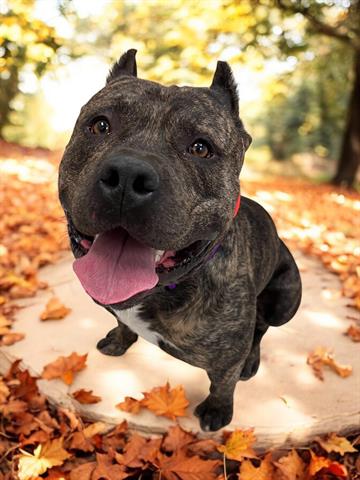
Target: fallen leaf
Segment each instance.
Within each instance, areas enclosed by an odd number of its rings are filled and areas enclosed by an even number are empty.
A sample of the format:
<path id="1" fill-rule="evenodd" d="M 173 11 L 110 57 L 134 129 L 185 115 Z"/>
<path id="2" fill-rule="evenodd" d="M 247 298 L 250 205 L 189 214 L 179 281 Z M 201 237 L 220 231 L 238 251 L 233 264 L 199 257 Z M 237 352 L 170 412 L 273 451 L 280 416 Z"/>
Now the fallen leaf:
<path id="1" fill-rule="evenodd" d="M 83 355 L 79 355 L 74 352 L 67 357 L 61 356 L 53 362 L 45 366 L 42 373 L 41 377 L 48 380 L 59 378 L 65 382 L 68 385 L 72 384 L 74 379 L 74 374 L 84 369 L 86 365 L 87 354 Z"/>
<path id="2" fill-rule="evenodd" d="M 91 475 L 91 480 L 121 480 L 129 476 L 129 475 L 126 471 L 125 467 L 113 463 L 112 459 L 106 454 L 101 454 L 97 453 L 96 456 L 97 461 L 96 466 Z"/>
<path id="3" fill-rule="evenodd" d="M 195 437 L 193 434 L 184 430 L 178 425 L 169 428 L 167 433 L 162 444 L 163 449 L 168 452 L 175 452 L 181 449 L 186 445 L 194 441 Z"/>
<path id="4" fill-rule="evenodd" d="M 305 480 L 306 476 L 306 465 L 296 451 L 297 450 L 293 450 L 287 455 L 282 457 L 277 461 L 273 463 L 277 468 L 279 472 L 282 476 L 281 480 Z"/>
<path id="5" fill-rule="evenodd" d="M 328 366 L 336 373 L 343 378 L 348 377 L 352 372 L 352 367 L 349 365 L 341 365 L 335 361 L 332 351 L 324 347 L 317 347 L 314 351 L 309 354 L 307 358 L 307 363 L 311 366 L 316 377 L 322 380 L 324 379 L 323 370 L 323 366 Z"/>
<path id="6" fill-rule="evenodd" d="M 160 453 L 158 457 L 159 459 L 158 466 L 161 477 L 167 480 L 217 480 L 217 475 L 215 471 L 218 466 L 219 466 L 220 462 L 216 460 L 204 460 L 197 456 L 187 457 L 181 450 L 175 454 L 169 457 Z"/>
<path id="7" fill-rule="evenodd" d="M 79 389 L 71 394 L 73 398 L 82 404 L 94 404 L 98 403 L 102 400 L 100 396 L 93 395 L 92 390 Z"/>
<path id="8" fill-rule="evenodd" d="M 324 438 L 316 437 L 315 440 L 327 453 L 334 452 L 340 453 L 341 456 L 348 452 L 358 452 L 349 441 L 344 437 L 337 436 L 334 432 Z"/>
<path id="9" fill-rule="evenodd" d="M 350 326 L 349 327 L 345 333 L 346 335 L 350 337 L 353 342 L 360 342 L 360 326 L 354 324 Z"/>
<path id="10" fill-rule="evenodd" d="M 143 392 L 144 398 L 140 403 L 157 415 L 167 417 L 174 420 L 177 417 L 186 415 L 185 409 L 189 406 L 189 401 L 186 399 L 183 387 L 180 385 L 171 389 L 168 382 L 165 386 L 153 388 L 150 392 Z"/>
<path id="11" fill-rule="evenodd" d="M 6 333 L 5 336 L 4 334 L 0 340 L 0 346 L 10 346 L 17 342 L 22 340 L 25 338 L 25 334 L 21 333 L 12 332 L 10 333 Z"/>
<path id="12" fill-rule="evenodd" d="M 272 464 L 271 457 L 271 453 L 268 453 L 261 462 L 259 467 L 255 467 L 250 460 L 243 460 L 240 467 L 240 472 L 238 475 L 238 480 L 271 480 L 277 478 L 273 476 L 274 474 L 274 468 Z"/>
<path id="13" fill-rule="evenodd" d="M 310 477 L 314 477 L 317 473 L 324 469 L 337 476 L 337 478 L 347 478 L 347 471 L 345 466 L 337 462 L 325 457 L 315 455 L 310 449 L 311 458 L 308 469 L 308 473 Z"/>
<path id="14" fill-rule="evenodd" d="M 236 460 L 240 461 L 244 458 L 257 458 L 256 454 L 252 447 L 256 440 L 253 429 L 246 430 L 242 430 L 238 429 L 238 430 L 233 431 L 227 439 L 225 445 L 221 445 L 217 448 L 219 452 L 223 453 L 225 457 L 231 460 Z"/>
<path id="15" fill-rule="evenodd" d="M 44 445 L 38 445 L 32 454 L 22 450 L 18 458 L 18 476 L 19 480 L 30 480 L 46 472 L 50 468 L 54 466 L 59 466 L 63 464 L 65 460 L 71 456 L 67 451 L 63 449 L 63 438 L 58 438 Z"/>
<path id="16" fill-rule="evenodd" d="M 45 310 L 41 313 L 40 318 L 42 321 L 53 320 L 59 320 L 65 318 L 71 311 L 71 309 L 64 306 L 62 302 L 56 297 L 52 297 L 46 305 Z"/>
<path id="17" fill-rule="evenodd" d="M 9 389 L 3 380 L 1 376 L 0 379 L 0 404 L 4 403 L 7 399 L 10 393 L 10 391 Z"/>
<path id="18" fill-rule="evenodd" d="M 142 401 L 128 396 L 126 396 L 123 402 L 117 403 L 116 408 L 129 413 L 136 414 L 139 412 L 142 405 Z"/>
<path id="19" fill-rule="evenodd" d="M 91 480 L 92 478 L 92 474 L 96 466 L 96 462 L 88 462 L 72 469 L 70 473 L 70 480 Z"/>

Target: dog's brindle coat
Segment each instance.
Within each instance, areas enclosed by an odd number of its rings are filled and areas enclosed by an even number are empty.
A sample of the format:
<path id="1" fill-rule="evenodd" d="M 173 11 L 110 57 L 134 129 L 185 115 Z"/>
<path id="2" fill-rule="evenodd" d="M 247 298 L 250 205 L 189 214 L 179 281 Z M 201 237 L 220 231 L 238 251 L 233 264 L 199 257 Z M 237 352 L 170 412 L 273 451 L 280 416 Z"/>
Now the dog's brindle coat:
<path id="1" fill-rule="evenodd" d="M 250 139 L 239 118 L 236 88 L 229 65 L 219 62 L 210 88 L 168 87 L 136 78 L 135 50 L 130 50 L 112 67 L 106 86 L 83 107 L 61 163 L 59 181 L 60 198 L 67 217 L 72 248 L 76 258 L 85 254 L 78 241 L 120 226 L 140 242 L 156 249 L 178 251 L 199 240 L 205 246 L 190 265 L 164 274 L 155 288 L 121 303 L 105 307 L 118 317 L 118 325 L 97 346 L 105 354 L 122 355 L 138 337 L 132 329 L 131 317 L 127 317 L 129 326 L 121 322 L 122 310 L 137 306 L 138 317 L 134 330 L 139 331 L 139 318 L 153 335 L 161 348 L 179 359 L 206 370 L 211 382 L 209 395 L 195 410 L 203 430 L 217 430 L 230 422 L 233 412 L 233 394 L 237 380 L 247 380 L 257 373 L 260 360 L 260 341 L 269 326 L 279 326 L 289 321 L 298 309 L 301 297 L 301 281 L 294 259 L 278 236 L 272 220 L 262 207 L 250 199 L 242 197 L 239 214 L 233 219 L 234 206 L 239 192 L 238 178 Z M 158 175 L 159 185 L 150 202 L 139 205 L 122 198 L 121 205 L 110 204 L 99 191 L 98 180 L 103 163 L 113 156 L 130 158 L 135 163 L 140 159 L 150 165 Z M 200 137 L 211 149 L 211 158 L 201 158 L 189 152 L 189 146 Z M 98 117 L 106 118 L 111 126 L 111 132 L 104 135 L 94 135 L 89 125 Z M 207 259 L 214 246 L 221 244 L 212 260 Z M 170 289 L 165 285 L 176 282 L 177 287 Z"/>

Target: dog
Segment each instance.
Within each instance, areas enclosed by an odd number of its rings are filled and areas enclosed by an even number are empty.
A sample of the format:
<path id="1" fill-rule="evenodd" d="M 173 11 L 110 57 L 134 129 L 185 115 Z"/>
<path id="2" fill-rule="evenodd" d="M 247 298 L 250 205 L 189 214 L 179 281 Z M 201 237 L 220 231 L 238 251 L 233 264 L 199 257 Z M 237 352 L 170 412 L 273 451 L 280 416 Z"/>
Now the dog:
<path id="1" fill-rule="evenodd" d="M 294 259 L 278 235 L 272 219 L 264 209 L 253 200 L 240 195 L 239 174 L 251 139 L 239 117 L 237 89 L 231 69 L 226 62 L 218 61 L 210 88 L 167 86 L 137 78 L 136 50 L 130 49 L 111 68 L 105 86 L 83 106 L 60 164 L 59 179 L 59 197 L 66 216 L 71 247 L 75 258 L 74 269 L 87 294 L 116 317 L 119 325 L 96 345 L 103 354 L 122 355 L 141 336 L 157 345 L 167 353 L 192 365 L 205 369 L 211 382 L 209 395 L 194 410 L 204 431 L 215 431 L 230 423 L 233 413 L 233 393 L 238 380 L 247 380 L 256 374 L 260 361 L 260 341 L 270 326 L 279 326 L 289 321 L 297 311 L 301 300 L 301 278 Z"/>

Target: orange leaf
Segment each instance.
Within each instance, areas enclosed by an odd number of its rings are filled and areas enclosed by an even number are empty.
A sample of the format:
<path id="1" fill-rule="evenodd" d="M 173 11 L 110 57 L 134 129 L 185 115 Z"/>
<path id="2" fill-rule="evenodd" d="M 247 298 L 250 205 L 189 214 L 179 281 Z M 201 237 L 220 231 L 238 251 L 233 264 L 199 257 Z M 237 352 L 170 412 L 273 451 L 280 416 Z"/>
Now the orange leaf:
<path id="1" fill-rule="evenodd" d="M 360 327 L 356 325 L 352 324 L 354 325 L 349 326 L 345 334 L 350 337 L 353 342 L 360 342 Z"/>
<path id="2" fill-rule="evenodd" d="M 149 392 L 143 392 L 144 398 L 141 402 L 141 405 L 147 408 L 157 415 L 167 417 L 174 420 L 177 417 L 186 415 L 185 410 L 190 402 L 186 399 L 184 390 L 181 385 L 171 389 L 169 383 L 166 383 L 166 385 L 162 387 L 155 387 Z"/>
<path id="3" fill-rule="evenodd" d="M 115 406 L 117 407 L 115 408 L 121 409 L 120 410 L 134 414 L 138 413 L 142 405 L 140 400 L 135 399 L 131 397 L 126 396 L 123 402 L 121 402 Z"/>
<path id="4" fill-rule="evenodd" d="M 243 460 L 240 467 L 240 472 L 238 475 L 238 480 L 270 480 L 275 479 L 274 474 L 274 468 L 272 464 L 271 457 L 271 453 L 268 453 L 265 457 L 261 462 L 259 467 L 254 467 L 250 460 Z"/>
<path id="5" fill-rule="evenodd" d="M 306 465 L 296 451 L 297 450 L 292 450 L 289 454 L 285 456 L 280 458 L 277 462 L 274 462 L 274 464 L 283 476 L 284 480 L 305 480 L 306 476 L 305 477 L 306 471 Z"/>
<path id="6" fill-rule="evenodd" d="M 162 444 L 163 449 L 168 452 L 175 452 L 181 449 L 186 445 L 194 441 L 195 437 L 193 434 L 184 430 L 178 425 L 177 425 L 169 428 L 169 429 Z"/>
<path id="7" fill-rule="evenodd" d="M 73 398 L 82 404 L 95 404 L 100 402 L 101 401 L 101 397 L 99 396 L 93 395 L 92 390 L 79 389 L 71 394 Z"/>
<path id="8" fill-rule="evenodd" d="M 40 318 L 42 321 L 63 319 L 65 317 L 71 312 L 71 309 L 65 307 L 57 297 L 52 297 L 46 305 L 45 310 L 41 313 Z"/>
<path id="9" fill-rule="evenodd" d="M 309 466 L 308 473 L 310 477 L 314 476 L 323 469 L 333 472 L 340 478 L 347 477 L 347 472 L 345 467 L 339 463 L 331 460 L 331 459 L 315 455 L 312 451 L 310 451 L 311 457 Z"/>
<path id="10" fill-rule="evenodd" d="M 219 466 L 220 461 L 214 460 L 204 460 L 197 456 L 187 457 L 181 450 L 175 454 L 169 457 L 160 453 L 158 457 L 159 461 L 158 467 L 160 472 L 161 478 L 172 480 L 180 479 L 183 480 L 214 480 L 218 477 L 214 470 Z"/>
<path id="11" fill-rule="evenodd" d="M 349 441 L 344 437 L 339 437 L 334 433 L 330 433 L 327 437 L 323 439 L 318 437 L 314 440 L 319 443 L 324 450 L 329 453 L 334 452 L 340 453 L 343 457 L 343 455 L 348 452 L 358 452 Z"/>
<path id="12" fill-rule="evenodd" d="M 248 430 L 234 430 L 226 441 L 225 445 L 221 445 L 217 448 L 219 452 L 224 453 L 225 457 L 229 459 L 241 461 L 244 458 L 256 458 L 256 454 L 252 447 L 256 440 L 256 438 L 253 432 L 253 428 Z"/>
<path id="13" fill-rule="evenodd" d="M 59 378 L 61 379 L 68 385 L 72 384 L 75 373 L 80 371 L 84 369 L 86 365 L 87 354 L 83 355 L 79 355 L 74 352 L 72 354 L 66 357 L 62 356 L 58 357 L 55 361 L 45 366 L 42 373 L 41 377 L 48 380 Z"/>
<path id="14" fill-rule="evenodd" d="M 337 363 L 333 355 L 331 350 L 327 349 L 324 347 L 317 347 L 314 351 L 309 354 L 307 358 L 307 363 L 311 366 L 316 377 L 322 380 L 324 379 L 323 372 L 323 366 L 328 366 L 336 373 L 343 378 L 348 377 L 352 372 L 352 367 L 349 365 L 341 365 Z"/>
<path id="15" fill-rule="evenodd" d="M 25 334 L 21 333 L 11 332 L 4 335 L 3 335 L 0 341 L 0 346 L 10 346 L 17 342 L 22 340 L 25 338 Z"/>

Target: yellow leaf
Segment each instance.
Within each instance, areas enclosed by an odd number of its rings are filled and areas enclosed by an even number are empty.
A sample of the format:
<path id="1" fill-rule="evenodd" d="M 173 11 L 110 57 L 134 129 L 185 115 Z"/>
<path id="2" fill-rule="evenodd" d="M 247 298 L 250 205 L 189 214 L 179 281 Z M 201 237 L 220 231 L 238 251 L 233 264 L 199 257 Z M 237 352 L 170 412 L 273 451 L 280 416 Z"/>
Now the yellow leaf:
<path id="1" fill-rule="evenodd" d="M 355 452 L 357 451 L 348 440 L 344 437 L 339 437 L 334 433 L 330 433 L 327 437 L 323 439 L 318 437 L 314 440 L 319 443 L 324 450 L 329 453 L 334 452 L 340 453 L 343 457 L 343 455 L 348 452 Z"/>
<path id="2" fill-rule="evenodd" d="M 248 430 L 236 430 L 230 435 L 225 444 L 218 447 L 218 451 L 222 452 L 229 459 L 241 461 L 244 458 L 256 458 L 256 454 L 252 447 L 256 440 L 256 438 L 253 432 L 253 428 Z"/>
<path id="3" fill-rule="evenodd" d="M 25 451 L 21 450 L 22 454 L 19 455 L 18 470 L 18 476 L 19 480 L 30 480 L 46 472 L 50 468 L 54 466 L 59 466 L 63 464 L 65 460 L 71 456 L 68 452 L 63 449 L 63 440 L 61 437 L 43 445 L 38 445 L 32 454 Z"/>

